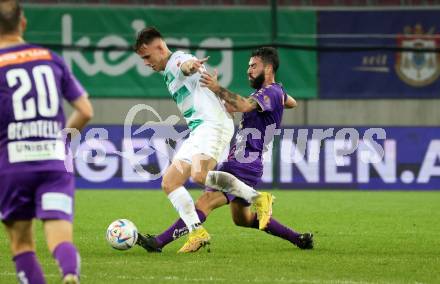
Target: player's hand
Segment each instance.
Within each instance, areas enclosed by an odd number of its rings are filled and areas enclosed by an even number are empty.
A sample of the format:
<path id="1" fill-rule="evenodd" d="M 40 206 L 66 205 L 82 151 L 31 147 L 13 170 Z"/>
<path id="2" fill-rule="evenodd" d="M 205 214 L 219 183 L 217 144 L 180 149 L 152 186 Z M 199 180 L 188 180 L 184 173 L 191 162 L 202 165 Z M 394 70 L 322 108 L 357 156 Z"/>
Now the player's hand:
<path id="1" fill-rule="evenodd" d="M 190 73 L 193 74 L 197 72 L 203 73 L 202 72 L 201 68 L 203 64 L 207 62 L 209 58 L 209 56 L 206 57 L 202 59 L 199 59 L 192 61 L 192 63 L 189 69 Z"/>
<path id="2" fill-rule="evenodd" d="M 216 94 L 220 88 L 220 87 L 218 83 L 218 73 L 216 69 L 215 69 L 213 74 L 210 74 L 206 71 L 204 71 L 201 75 L 200 81 L 202 87 L 206 87 Z"/>

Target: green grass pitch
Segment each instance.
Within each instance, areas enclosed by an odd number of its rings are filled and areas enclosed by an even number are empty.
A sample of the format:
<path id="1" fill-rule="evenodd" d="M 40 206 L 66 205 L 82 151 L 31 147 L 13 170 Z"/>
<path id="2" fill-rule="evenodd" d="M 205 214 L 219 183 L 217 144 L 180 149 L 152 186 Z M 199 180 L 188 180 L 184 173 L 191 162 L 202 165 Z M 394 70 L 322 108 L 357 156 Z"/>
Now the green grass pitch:
<path id="1" fill-rule="evenodd" d="M 162 254 L 148 254 L 139 246 L 127 251 L 118 251 L 109 247 L 104 237 L 108 224 L 116 218 L 127 218 L 133 221 L 142 232 L 159 233 L 175 220 L 177 215 L 162 191 L 93 191 L 79 190 L 76 198 L 75 240 L 82 257 L 82 283 L 314 283 L 334 284 L 407 283 L 440 283 L 440 192 L 415 192 L 305 191 L 273 191 L 277 198 L 274 209 L 274 217 L 299 231 L 314 231 L 316 246 L 313 251 L 302 251 L 285 241 L 256 230 L 236 227 L 232 224 L 228 206 L 212 213 L 205 226 L 212 235 L 211 254 L 205 250 L 194 254 L 180 255 L 175 254 L 185 240 L 181 239 L 165 248 Z M 49 283 L 59 283 L 60 276 L 54 261 L 46 249 L 40 223 L 36 223 L 37 249 L 42 266 Z M 4 231 L 0 232 L 0 284 L 16 283 L 14 269 Z M 201 191 L 192 191 L 195 198 Z"/>

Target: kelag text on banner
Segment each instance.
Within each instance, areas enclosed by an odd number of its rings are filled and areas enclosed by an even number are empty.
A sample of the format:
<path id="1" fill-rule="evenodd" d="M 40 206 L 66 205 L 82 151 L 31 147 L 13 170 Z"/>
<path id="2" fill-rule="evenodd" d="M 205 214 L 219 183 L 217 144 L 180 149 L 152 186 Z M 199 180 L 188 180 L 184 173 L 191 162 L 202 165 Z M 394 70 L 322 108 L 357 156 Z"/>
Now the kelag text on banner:
<path id="1" fill-rule="evenodd" d="M 143 62 L 131 49 L 137 32 L 146 26 L 153 25 L 160 30 L 169 44 L 189 46 L 229 48 L 222 50 L 186 50 L 200 58 L 211 56 L 207 64 L 210 70 L 217 69 L 219 73 L 219 80 L 222 85 L 242 95 L 247 95 L 251 93 L 246 73 L 251 50 L 230 50 L 235 46 L 269 44 L 271 40 L 270 17 L 270 9 L 253 10 L 244 8 L 218 9 L 145 8 L 46 6 L 25 6 L 25 13 L 31 23 L 25 35 L 28 41 L 38 43 L 107 48 L 116 47 L 126 47 L 128 51 L 122 50 L 107 51 L 99 50 L 73 49 L 59 50 L 74 73 L 93 97 L 112 97 L 127 98 L 131 97 L 160 98 L 169 98 L 161 75 L 144 66 Z M 316 52 L 280 49 L 280 65 L 277 80 L 285 86 L 286 90 L 297 98 L 316 98 L 317 64 Z M 279 37 L 276 41 L 282 43 L 291 42 L 291 36 L 316 34 L 316 11 L 290 11 L 279 12 Z M 315 38 L 299 36 L 295 43 L 302 44 L 315 45 Z"/>

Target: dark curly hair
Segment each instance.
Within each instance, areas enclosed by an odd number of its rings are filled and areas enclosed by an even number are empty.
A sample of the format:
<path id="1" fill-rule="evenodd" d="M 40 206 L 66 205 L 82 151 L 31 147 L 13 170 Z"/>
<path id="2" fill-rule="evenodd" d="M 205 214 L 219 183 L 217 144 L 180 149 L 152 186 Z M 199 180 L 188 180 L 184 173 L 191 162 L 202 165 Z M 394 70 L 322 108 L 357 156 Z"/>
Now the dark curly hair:
<path id="1" fill-rule="evenodd" d="M 159 38 L 163 38 L 160 32 L 154 27 L 147 27 L 143 29 L 138 33 L 136 41 L 133 47 L 134 51 L 137 52 L 139 51 L 143 44 L 150 44 L 154 39 Z"/>
<path id="2" fill-rule="evenodd" d="M 264 63 L 264 64 L 268 64 L 272 65 L 274 72 L 274 73 L 278 70 L 279 64 L 279 58 L 278 53 L 276 49 L 272 47 L 260 47 L 252 52 L 251 57 L 260 57 Z"/>

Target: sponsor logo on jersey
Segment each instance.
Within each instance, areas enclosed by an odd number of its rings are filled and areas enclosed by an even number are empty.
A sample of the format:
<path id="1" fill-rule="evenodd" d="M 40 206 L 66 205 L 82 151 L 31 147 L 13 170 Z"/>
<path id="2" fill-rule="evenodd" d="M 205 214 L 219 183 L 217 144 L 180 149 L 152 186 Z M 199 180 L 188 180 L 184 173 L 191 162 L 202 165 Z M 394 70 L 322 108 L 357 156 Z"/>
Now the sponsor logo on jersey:
<path id="1" fill-rule="evenodd" d="M 11 65 L 20 64 L 33 61 L 42 60 L 51 60 L 52 56 L 48 50 L 39 48 L 30 48 L 28 49 L 5 53 L 0 56 L 0 67 L 8 66 Z"/>

